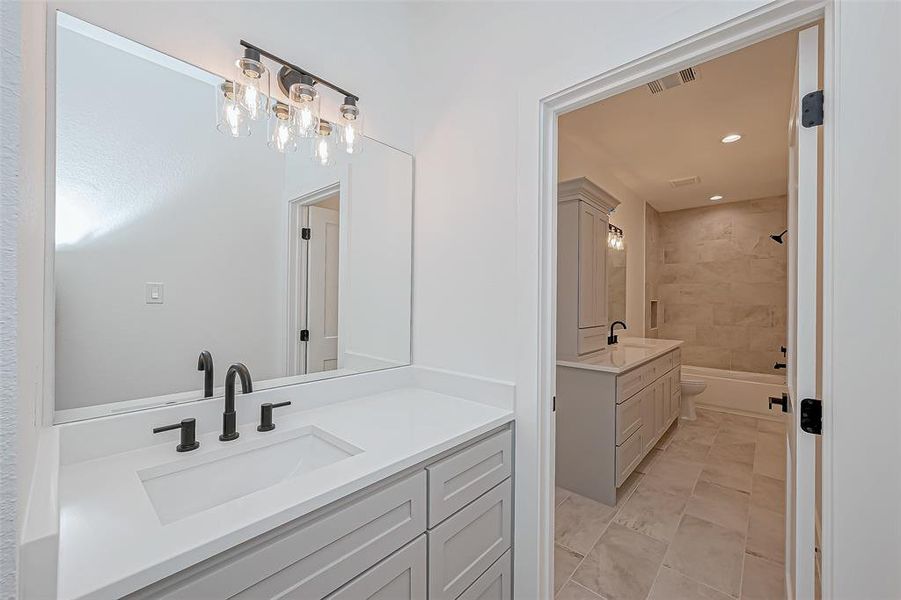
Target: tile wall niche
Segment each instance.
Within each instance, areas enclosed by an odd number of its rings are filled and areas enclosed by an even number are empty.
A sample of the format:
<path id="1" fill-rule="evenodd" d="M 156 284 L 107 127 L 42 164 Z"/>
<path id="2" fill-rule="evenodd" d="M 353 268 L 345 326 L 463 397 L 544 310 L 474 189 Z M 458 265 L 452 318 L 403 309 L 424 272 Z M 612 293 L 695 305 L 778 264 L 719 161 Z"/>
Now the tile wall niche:
<path id="1" fill-rule="evenodd" d="M 657 331 L 646 331 L 650 337 L 684 340 L 682 364 L 761 373 L 785 373 L 773 369 L 774 363 L 784 361 L 779 347 L 785 344 L 787 301 L 786 263 L 788 246 L 776 244 L 769 236 L 786 228 L 786 197 L 781 196 L 659 213 L 648 205 L 646 215 L 646 311 L 650 311 L 650 299 L 659 299 L 662 320 Z"/>

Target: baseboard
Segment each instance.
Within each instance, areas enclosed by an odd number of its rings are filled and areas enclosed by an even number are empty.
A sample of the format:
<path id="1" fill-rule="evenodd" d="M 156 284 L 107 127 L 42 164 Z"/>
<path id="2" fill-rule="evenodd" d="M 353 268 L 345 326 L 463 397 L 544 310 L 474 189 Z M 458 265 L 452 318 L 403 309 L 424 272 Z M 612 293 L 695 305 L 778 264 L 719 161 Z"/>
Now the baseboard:
<path id="1" fill-rule="evenodd" d="M 780 422 L 784 421 L 781 417 L 770 414 L 766 414 L 752 411 L 746 411 L 742 410 L 725 408 L 721 406 L 698 403 L 696 401 L 695 408 L 700 409 L 741 416 L 747 416 L 776 422 Z"/>

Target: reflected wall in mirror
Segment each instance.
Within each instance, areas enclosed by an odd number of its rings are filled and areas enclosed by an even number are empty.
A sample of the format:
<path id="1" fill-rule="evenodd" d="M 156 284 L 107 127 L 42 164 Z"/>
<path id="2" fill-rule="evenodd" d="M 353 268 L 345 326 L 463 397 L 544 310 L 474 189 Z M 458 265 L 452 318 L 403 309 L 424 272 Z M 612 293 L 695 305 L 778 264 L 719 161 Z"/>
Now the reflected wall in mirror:
<path id="1" fill-rule="evenodd" d="M 56 50 L 54 253 L 52 268 L 55 295 L 54 396 L 57 423 L 202 397 L 203 375 L 197 371 L 198 354 L 208 349 L 215 362 L 216 396 L 229 364 L 243 361 L 251 371 L 257 389 L 410 364 L 412 229 L 412 156 L 370 139 L 365 152 L 323 168 L 302 151 L 283 155 L 268 148 L 264 127 L 249 137 L 234 139 L 217 133 L 213 110 L 220 77 L 62 13 L 57 13 Z"/>
<path id="2" fill-rule="evenodd" d="M 612 247 L 608 246 L 606 254 L 607 272 L 607 290 L 608 322 L 625 321 L 626 313 L 626 244 L 619 244 L 623 247 Z"/>

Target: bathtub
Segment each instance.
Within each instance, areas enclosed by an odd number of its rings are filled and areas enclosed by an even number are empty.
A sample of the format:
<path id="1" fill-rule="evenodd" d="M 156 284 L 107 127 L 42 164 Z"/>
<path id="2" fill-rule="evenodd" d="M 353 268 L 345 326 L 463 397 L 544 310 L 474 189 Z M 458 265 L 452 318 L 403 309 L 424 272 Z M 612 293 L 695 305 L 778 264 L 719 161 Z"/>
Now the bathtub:
<path id="1" fill-rule="evenodd" d="M 782 414 L 768 409 L 768 400 L 769 396 L 778 397 L 787 390 L 785 377 L 781 375 L 735 371 L 682 365 L 682 379 L 702 380 L 708 384 L 706 390 L 694 398 L 697 407 L 751 415 L 778 418 Z"/>

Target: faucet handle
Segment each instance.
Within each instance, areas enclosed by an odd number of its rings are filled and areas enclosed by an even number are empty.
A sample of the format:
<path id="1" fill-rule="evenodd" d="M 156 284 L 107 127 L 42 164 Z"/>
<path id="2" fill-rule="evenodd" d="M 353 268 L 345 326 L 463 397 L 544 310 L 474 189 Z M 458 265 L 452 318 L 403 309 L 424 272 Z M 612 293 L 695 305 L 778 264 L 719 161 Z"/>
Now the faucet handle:
<path id="1" fill-rule="evenodd" d="M 260 424 L 257 428 L 258 431 L 262 432 L 274 430 L 275 426 L 272 419 L 273 413 L 273 409 L 291 405 L 290 401 L 283 402 L 274 404 L 270 403 L 265 403 L 261 405 L 261 411 Z"/>
<path id="2" fill-rule="evenodd" d="M 194 450 L 198 448 L 200 444 L 196 439 L 196 420 L 193 418 L 187 418 L 178 423 L 170 425 L 153 428 L 153 433 L 155 434 L 176 429 L 180 429 L 181 434 L 179 443 L 175 449 L 179 452 L 185 452 Z"/>

